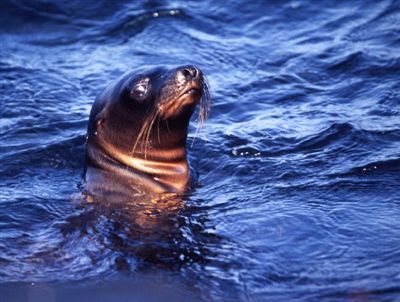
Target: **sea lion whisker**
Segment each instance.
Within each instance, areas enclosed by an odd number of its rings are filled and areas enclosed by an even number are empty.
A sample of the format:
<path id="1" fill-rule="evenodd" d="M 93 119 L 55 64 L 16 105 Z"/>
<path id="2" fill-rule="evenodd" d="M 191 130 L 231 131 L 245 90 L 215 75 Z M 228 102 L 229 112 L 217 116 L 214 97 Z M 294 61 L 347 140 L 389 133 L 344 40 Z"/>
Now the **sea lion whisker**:
<path id="1" fill-rule="evenodd" d="M 153 125 L 155 121 L 158 116 L 158 111 L 156 111 L 152 118 L 151 122 L 148 127 L 147 132 L 145 138 L 146 136 L 145 145 L 145 150 L 144 154 L 145 156 L 145 160 L 147 157 L 147 148 L 149 144 L 151 132 Z"/>
<path id="2" fill-rule="evenodd" d="M 202 81 L 204 89 L 204 93 L 200 101 L 201 102 L 200 104 L 203 120 L 204 123 L 207 120 L 211 105 L 211 100 L 208 81 L 204 77 Z"/>
<path id="3" fill-rule="evenodd" d="M 202 82 L 203 88 L 203 94 L 200 100 L 200 107 L 198 116 L 197 121 L 196 131 L 191 143 L 191 148 L 193 147 L 195 140 L 196 139 L 200 129 L 202 128 L 204 124 L 207 119 L 211 101 L 207 81 L 203 78 Z"/>
<path id="4" fill-rule="evenodd" d="M 198 121 L 196 128 L 195 134 L 192 140 L 190 147 L 193 148 L 194 143 L 199 131 L 199 130 L 201 127 L 200 123 Z"/>
<path id="5" fill-rule="evenodd" d="M 136 140 L 131 151 L 131 154 L 135 154 L 134 153 L 139 142 L 144 132 L 144 130 L 146 127 L 147 122 L 145 122 L 142 126 L 140 131 L 136 138 Z"/>
<path id="6" fill-rule="evenodd" d="M 132 148 L 131 150 L 131 154 L 133 155 L 139 142 L 141 138 L 143 129 L 145 127 L 145 123 L 144 126 L 143 124 L 139 133 L 136 138 L 135 143 L 134 143 Z"/>
<path id="7" fill-rule="evenodd" d="M 136 140 L 132 150 L 131 153 L 133 154 L 135 151 L 138 144 L 141 140 L 144 135 L 151 120 L 152 119 L 146 119 L 145 123 L 142 126 Z M 143 143 L 142 141 L 141 148 L 141 152 L 143 152 Z"/>
<path id="8" fill-rule="evenodd" d="M 158 143 L 161 143 L 160 134 L 160 116 L 158 116 L 157 123 L 157 131 Z"/>

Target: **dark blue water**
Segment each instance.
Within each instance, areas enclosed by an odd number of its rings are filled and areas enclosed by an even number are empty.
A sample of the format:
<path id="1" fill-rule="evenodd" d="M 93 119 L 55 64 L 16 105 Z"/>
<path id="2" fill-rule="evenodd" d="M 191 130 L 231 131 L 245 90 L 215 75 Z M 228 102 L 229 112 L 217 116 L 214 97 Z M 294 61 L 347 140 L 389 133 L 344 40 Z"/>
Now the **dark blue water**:
<path id="1" fill-rule="evenodd" d="M 4 1 L 0 5 L 0 189 L 0 301 L 129 301 L 168 295 L 171 299 L 187 301 L 400 301 L 400 1 L 137 1 Z M 122 73 L 144 65 L 179 65 L 198 64 L 206 75 L 211 86 L 212 104 L 210 117 L 189 149 L 192 166 L 198 175 L 195 189 L 180 205 L 166 206 L 165 210 L 148 205 L 140 211 L 132 212 L 129 207 L 90 204 L 82 197 L 85 138 L 89 111 L 96 95 L 111 81 Z M 191 125 L 190 137 L 195 136 L 196 120 Z"/>

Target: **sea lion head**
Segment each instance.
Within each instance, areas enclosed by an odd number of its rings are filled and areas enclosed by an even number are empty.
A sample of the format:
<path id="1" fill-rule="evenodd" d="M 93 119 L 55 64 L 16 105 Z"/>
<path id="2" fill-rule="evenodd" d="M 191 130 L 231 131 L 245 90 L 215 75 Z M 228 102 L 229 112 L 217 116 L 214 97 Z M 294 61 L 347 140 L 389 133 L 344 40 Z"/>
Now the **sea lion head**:
<path id="1" fill-rule="evenodd" d="M 184 192 L 189 179 L 189 172 L 186 154 L 186 144 L 189 122 L 197 104 L 200 104 L 199 121 L 203 122 L 207 116 L 210 100 L 207 85 L 201 70 L 195 66 L 189 65 L 171 69 L 163 67 L 144 68 L 125 74 L 110 84 L 97 98 L 91 110 L 88 129 L 87 152 L 87 166 L 92 166 L 102 170 L 114 173 L 119 176 L 123 175 L 142 185 L 151 191 L 164 192 Z"/>

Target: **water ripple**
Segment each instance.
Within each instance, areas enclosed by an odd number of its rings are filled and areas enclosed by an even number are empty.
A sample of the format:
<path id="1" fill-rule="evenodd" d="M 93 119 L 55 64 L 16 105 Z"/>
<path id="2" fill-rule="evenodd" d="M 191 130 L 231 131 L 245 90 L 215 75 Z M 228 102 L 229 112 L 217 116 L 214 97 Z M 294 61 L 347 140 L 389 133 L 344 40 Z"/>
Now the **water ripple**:
<path id="1" fill-rule="evenodd" d="M 111 293 L 111 287 L 120 288 L 119 297 L 136 297 L 143 289 L 156 294 L 166 283 L 184 301 L 264 301 L 395 300 L 399 293 L 399 201 L 400 138 L 398 77 L 400 66 L 398 29 L 400 8 L 398 1 L 326 1 L 323 6 L 309 1 L 269 2 L 215 2 L 149 1 L 138 3 L 100 0 L 92 3 L 43 1 L 28 2 L 4 0 L 1 4 L 0 90 L 2 97 L 0 117 L 0 290 L 9 301 L 38 292 L 65 300 L 95 288 L 103 293 Z M 154 203 L 124 204 L 90 204 L 82 194 L 82 175 L 84 163 L 87 120 L 91 105 L 105 85 L 124 72 L 145 65 L 181 65 L 190 63 L 200 66 L 209 80 L 213 102 L 210 118 L 188 151 L 196 186 L 181 204 L 160 209 Z M 108 287 L 99 285 L 99 280 L 110 282 Z"/>

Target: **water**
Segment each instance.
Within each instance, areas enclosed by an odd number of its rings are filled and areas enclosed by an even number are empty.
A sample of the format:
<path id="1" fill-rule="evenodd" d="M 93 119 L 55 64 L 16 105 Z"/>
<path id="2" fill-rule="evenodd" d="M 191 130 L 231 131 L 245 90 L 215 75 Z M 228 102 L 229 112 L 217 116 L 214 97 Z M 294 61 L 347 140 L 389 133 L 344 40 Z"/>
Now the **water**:
<path id="1" fill-rule="evenodd" d="M 400 301 L 400 82 L 400 3 L 396 1 L 274 1 L 219 1 L 151 1 L 127 3 L 123 1 L 34 1 L 1 1 L 0 89 L 1 93 L 0 128 L 0 301 L 125 301 L 165 295 L 185 301 Z M 196 189 L 182 204 L 131 212 L 129 207 L 89 204 L 82 198 L 85 135 L 89 111 L 96 95 L 112 80 L 124 72 L 145 65 L 181 65 L 191 63 L 200 66 L 209 80 L 213 102 L 210 117 L 189 150 L 192 167 L 198 175 Z M 190 137 L 194 136 L 196 124 L 193 120 Z"/>

